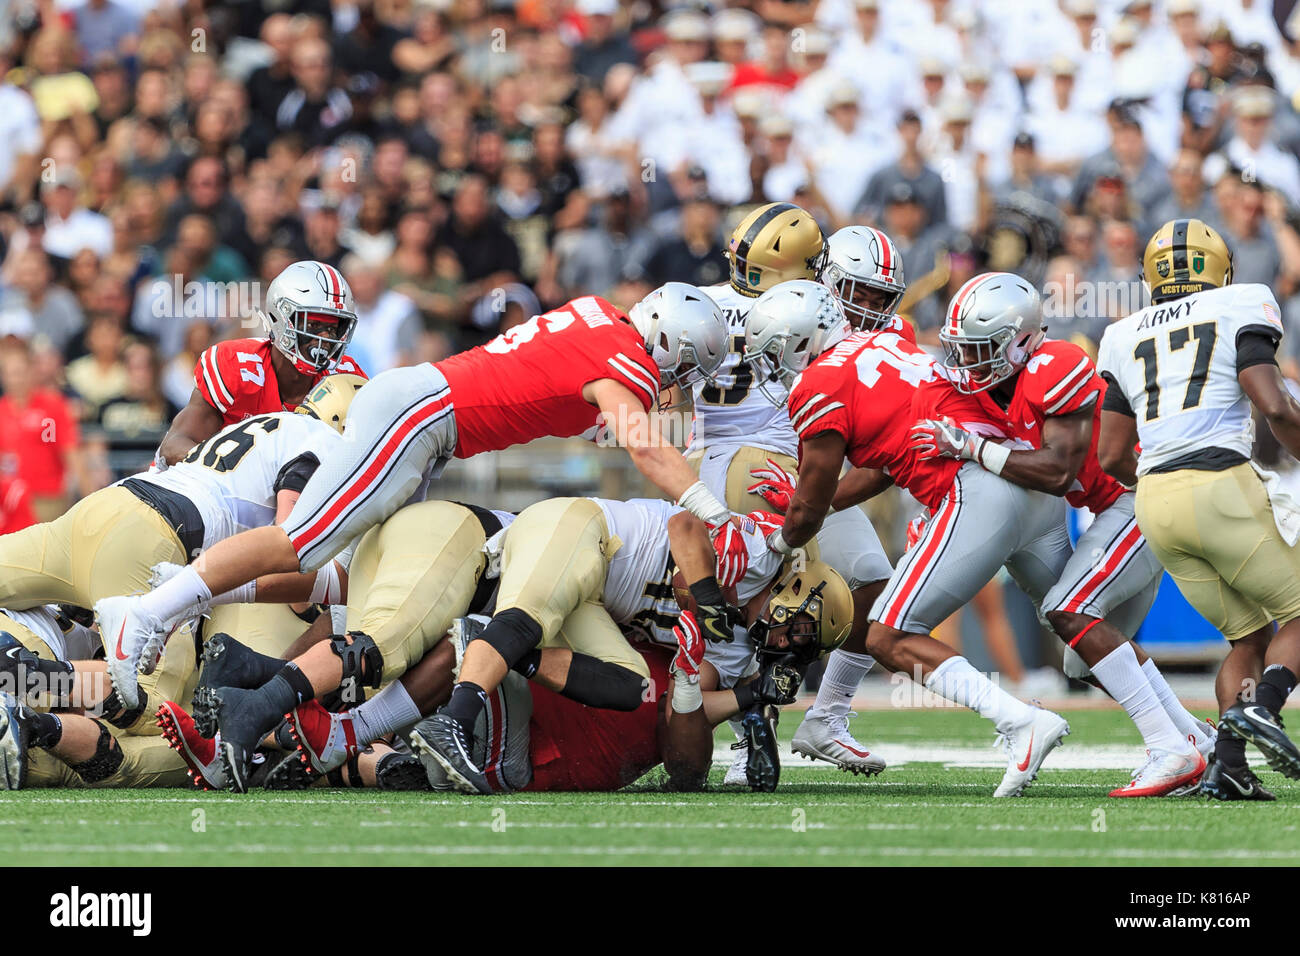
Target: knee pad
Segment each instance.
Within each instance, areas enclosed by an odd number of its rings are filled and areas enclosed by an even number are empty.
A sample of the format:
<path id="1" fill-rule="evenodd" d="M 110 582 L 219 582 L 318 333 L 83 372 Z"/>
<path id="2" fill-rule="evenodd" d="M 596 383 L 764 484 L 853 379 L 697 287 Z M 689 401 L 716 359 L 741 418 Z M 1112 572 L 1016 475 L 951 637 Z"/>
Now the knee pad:
<path id="1" fill-rule="evenodd" d="M 344 682 L 352 681 L 359 687 L 379 688 L 382 679 L 383 665 L 382 653 L 369 635 L 362 632 L 352 631 L 347 635 L 353 639 L 350 644 L 343 635 L 330 636 L 330 649 L 341 659 L 343 673 L 342 678 Z"/>
<path id="2" fill-rule="evenodd" d="M 511 608 L 501 612 L 494 617 L 478 638 L 485 641 L 500 654 L 508 666 L 512 667 L 540 644 L 543 636 L 541 625 L 524 611 L 516 608 Z"/>
<path id="3" fill-rule="evenodd" d="M 144 711 L 147 694 L 142 694 L 142 702 L 135 708 L 127 709 L 114 688 L 105 699 L 102 704 L 103 711 L 109 723 L 116 728 L 125 730 L 131 727 L 140 717 Z"/>
<path id="4" fill-rule="evenodd" d="M 86 761 L 69 766 L 85 783 L 90 784 L 101 782 L 116 773 L 125 758 L 120 745 L 115 745 L 113 737 L 102 723 L 95 721 L 99 729 L 99 734 L 94 755 Z"/>
<path id="5" fill-rule="evenodd" d="M 643 701 L 647 683 L 645 679 L 635 672 L 618 664 L 603 661 L 585 654 L 574 653 L 569 668 L 563 695 L 587 706 L 620 711 L 635 711 Z"/>

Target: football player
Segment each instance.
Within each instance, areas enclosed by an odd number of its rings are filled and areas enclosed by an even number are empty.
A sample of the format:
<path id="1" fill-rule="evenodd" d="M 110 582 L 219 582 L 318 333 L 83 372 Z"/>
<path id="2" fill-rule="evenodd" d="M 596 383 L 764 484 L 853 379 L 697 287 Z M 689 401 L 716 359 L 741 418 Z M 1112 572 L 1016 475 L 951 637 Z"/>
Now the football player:
<path id="1" fill-rule="evenodd" d="M 193 638 L 188 625 L 148 681 L 155 689 L 141 695 L 134 660 L 126 651 L 125 636 L 113 611 L 128 599 L 113 596 L 148 590 L 156 564 L 184 564 L 225 538 L 285 516 L 319 462 L 338 455 L 343 417 L 365 379 L 341 374 L 324 379 L 295 413 L 280 412 L 251 418 L 230 426 L 192 450 L 184 461 L 162 472 L 140 474 L 89 495 L 58 519 L 0 539 L 0 606 L 24 608 L 55 601 L 96 609 L 117 711 L 115 726 L 140 726 L 153 733 L 153 715 L 162 700 L 180 699 L 180 682 L 195 668 Z M 148 661 L 155 662 L 171 632 L 195 616 L 188 603 L 172 612 L 152 635 L 156 644 Z M 115 628 L 104 627 L 105 612 L 115 622 Z"/>
<path id="2" fill-rule="evenodd" d="M 594 435 L 599 426 L 628 451 L 636 467 L 659 488 L 715 527 L 729 520 L 730 512 L 701 483 L 680 452 L 660 435 L 658 419 L 652 415 L 662 387 L 691 386 L 697 379 L 708 380 L 723 361 L 726 342 L 725 323 L 715 302 L 693 286 L 672 282 L 650 294 L 626 314 L 599 297 L 585 296 L 517 326 L 483 346 L 439 362 L 390 370 L 351 407 L 343 446 L 309 480 L 291 514 L 282 523 L 241 535 L 206 552 L 202 570 L 192 565 L 153 592 L 147 605 L 135 597 L 115 604 L 104 629 L 124 635 L 123 647 L 131 665 L 150 664 L 145 652 L 157 647 L 164 620 L 183 608 L 267 574 L 318 570 L 364 531 L 389 517 L 407 500 L 423 498 L 422 488 L 453 457 L 465 458 L 547 436 Z"/>
<path id="3" fill-rule="evenodd" d="M 746 331 L 746 357 L 790 387 L 789 414 L 800 443 L 798 483 L 783 528 L 769 536 L 769 546 L 786 555 L 811 540 L 836 497 L 844 456 L 880 488 L 896 482 L 935 513 L 918 543 L 899 564 L 870 611 L 866 650 L 892 670 L 907 673 L 938 695 L 971 708 L 995 723 L 1007 747 L 1008 768 L 994 796 L 1018 796 L 1033 780 L 1046 757 L 1070 730 L 1061 716 L 1025 704 L 1001 689 L 929 633 L 970 599 L 1005 564 L 1031 596 L 1041 598 L 1057 580 L 1070 550 L 1061 499 L 1017 487 L 975 465 L 944 458 L 922 459 L 911 445 L 910 433 L 917 418 L 952 419 L 989 434 L 998 433 L 970 398 L 950 389 L 932 393 L 928 402 L 917 404 L 922 385 L 938 376 L 937 365 L 927 354 L 894 332 L 852 332 L 842 313 L 809 295 L 804 310 L 768 311 L 757 306 Z"/>
<path id="4" fill-rule="evenodd" d="M 769 496 L 780 495 L 796 465 L 798 442 L 782 407 L 787 393 L 780 381 L 760 379 L 742 355 L 747 318 L 759 297 L 784 282 L 817 280 L 826 261 L 828 270 L 823 279 L 837 296 L 847 296 L 861 322 L 906 325 L 894 315 L 903 287 L 902 263 L 891 241 L 882 232 L 855 227 L 838 231 L 828 243 L 809 213 L 790 203 L 770 203 L 755 210 L 739 223 L 728 242 L 729 282 L 705 289 L 720 304 L 728 320 L 731 347 L 714 383 L 698 382 L 693 392 L 694 424 L 687 455 L 696 465 L 706 487 L 737 513 L 781 506 Z M 873 663 L 863 650 L 866 614 L 892 568 L 864 511 L 852 506 L 830 516 L 818 536 L 819 555 L 840 573 L 854 591 L 862 623 L 844 647 L 830 657 L 817 702 L 808 711 L 793 743 L 796 751 L 857 773 L 878 773 L 885 764 L 849 733 L 847 721 L 852 694 Z M 724 687 L 738 679 L 752 659 L 743 643 L 709 645 L 706 658 L 722 677 Z M 748 752 L 740 747 L 726 782 L 744 783 Z"/>
<path id="5" fill-rule="evenodd" d="M 266 339 L 236 339 L 215 344 L 201 354 L 194 370 L 195 388 L 187 406 L 180 411 L 160 446 L 156 461 L 161 468 L 183 459 L 194 445 L 207 440 L 224 427 L 254 416 L 293 410 L 327 374 L 366 375 L 345 351 L 354 334 L 357 321 L 350 287 L 336 268 L 322 262 L 302 261 L 290 265 L 267 286 L 265 309 L 257 312 L 270 337 Z"/>
<path id="6" fill-rule="evenodd" d="M 495 614 L 479 639 L 472 642 L 450 698 L 428 724 L 427 744 L 441 754 L 458 786 L 479 792 L 489 792 L 483 769 L 471 761 L 473 728 L 491 693 L 512 669 L 532 678 L 538 671 L 541 650 L 561 646 L 574 654 L 557 681 L 567 695 L 594 706 L 631 712 L 640 705 L 649 677 L 643 657 L 630 647 L 619 626 L 641 624 L 652 639 L 676 643 L 669 630 L 677 620 L 662 604 L 672 595 L 671 566 L 692 560 L 683 551 L 693 546 L 711 549 L 705 576 L 692 575 L 690 591 L 696 602 L 700 631 L 709 642 L 733 640 L 731 605 L 742 605 L 773 578 L 780 560 L 765 551 L 764 521 L 727 522 L 719 534 L 692 523 L 693 516 L 669 502 L 647 499 L 624 502 L 586 498 L 558 498 L 525 508 L 504 535 L 501 578 Z M 736 600 L 728 601 L 722 589 L 736 586 Z"/>
<path id="7" fill-rule="evenodd" d="M 1200 777 L 1213 746 L 1213 729 L 1197 721 L 1178 701 L 1154 663 L 1127 636 L 1135 633 L 1153 603 L 1163 569 L 1142 536 L 1134 516 L 1134 495 L 1101 469 L 1096 453 L 1104 383 L 1088 355 L 1074 343 L 1045 338 L 1040 295 L 1025 279 L 998 271 L 972 278 L 954 295 L 940 336 L 951 381 L 939 377 L 924 388 L 953 388 L 976 399 L 990 421 L 1003 420 L 1005 432 L 1031 446 L 1014 451 L 961 429 L 955 422 L 918 421 L 912 439 L 922 459 L 938 455 L 971 461 L 1019 486 L 1065 497 L 1075 508 L 1087 508 L 1095 518 L 1079 539 L 1059 581 L 1045 596 L 1040 611 L 1066 646 L 1067 671 L 1082 677 L 1089 669 L 1101 687 L 1125 709 L 1143 737 L 1149 756 L 1129 784 L 1110 793 L 1115 797 L 1160 796 L 1193 786 Z M 1070 666 L 1080 659 L 1087 667 Z"/>
<path id="8" fill-rule="evenodd" d="M 1232 285 L 1232 255 L 1220 235 L 1200 219 L 1178 219 L 1166 223 L 1149 239 L 1142 266 L 1153 304 L 1109 325 L 1101 342 L 1099 365 L 1109 385 L 1103 403 L 1099 457 L 1106 471 L 1127 485 L 1136 485 L 1135 517 L 1145 538 L 1190 603 L 1226 636 L 1232 646 L 1215 685 L 1222 716 L 1213 762 L 1203 778 L 1201 792 L 1218 799 L 1273 799 L 1245 764 L 1244 741 L 1254 743 L 1272 767 L 1292 778 L 1300 778 L 1300 752 L 1284 732 L 1280 712 L 1300 672 L 1300 571 L 1295 504 L 1277 488 L 1276 477 L 1252 464 L 1252 405 L 1291 455 L 1300 455 L 1300 409 L 1279 372 L 1275 355 L 1284 328 L 1273 293 L 1263 284 Z"/>

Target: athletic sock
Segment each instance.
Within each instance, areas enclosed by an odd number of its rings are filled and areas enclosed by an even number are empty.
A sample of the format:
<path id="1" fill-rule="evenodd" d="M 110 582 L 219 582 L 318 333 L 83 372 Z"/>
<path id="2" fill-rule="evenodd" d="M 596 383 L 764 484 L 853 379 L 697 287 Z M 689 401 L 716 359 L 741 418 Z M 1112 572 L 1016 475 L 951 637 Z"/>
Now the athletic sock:
<path id="1" fill-rule="evenodd" d="M 808 718 L 845 717 L 849 714 L 853 697 L 861 681 L 875 664 L 874 658 L 869 655 L 849 652 L 837 648 L 828 658 L 824 674 L 814 703 L 807 713 Z"/>
<path id="2" fill-rule="evenodd" d="M 1207 738 L 1198 721 L 1180 702 L 1159 670 L 1153 659 L 1149 658 L 1141 667 L 1142 671 L 1164 710 L 1184 737 L 1191 737 L 1198 749 L 1204 746 Z"/>
<path id="3" fill-rule="evenodd" d="M 454 685 L 449 701 L 440 709 L 439 713 L 451 717 L 460 723 L 467 737 L 472 736 L 474 724 L 486 704 L 486 693 L 482 687 L 472 682 L 463 681 Z"/>
<path id="4" fill-rule="evenodd" d="M 1263 675 L 1256 692 L 1256 701 L 1275 715 L 1279 713 L 1296 685 L 1296 675 L 1282 664 L 1274 664 L 1265 668 Z"/>
<path id="5" fill-rule="evenodd" d="M 994 723 L 999 733 L 1007 733 L 1030 718 L 1033 710 L 1030 706 L 1004 691 L 975 669 L 965 657 L 955 656 L 945 660 L 924 680 L 925 688 L 955 703 L 965 706 Z"/>
<path id="6" fill-rule="evenodd" d="M 1216 739 L 1214 752 L 1216 761 L 1229 768 L 1240 768 L 1246 766 L 1245 741 L 1231 733 L 1226 727 L 1221 727 Z"/>
<path id="7" fill-rule="evenodd" d="M 206 604 L 212 597 L 212 593 L 193 565 L 187 565 L 183 570 L 157 588 L 143 595 L 141 599 L 141 607 L 146 613 L 151 614 L 165 622 L 193 606 Z"/>
<path id="8" fill-rule="evenodd" d="M 1147 747 L 1153 750 L 1184 752 L 1190 743 L 1166 712 L 1138 662 L 1134 648 L 1127 642 L 1090 667 L 1098 681 L 1109 695 L 1123 707 L 1140 732 Z"/>
<path id="9" fill-rule="evenodd" d="M 738 742 L 743 742 L 747 740 L 744 727 L 740 720 L 736 719 L 730 719 L 728 723 L 736 737 Z M 742 687 L 748 687 L 748 685 L 739 685 Z M 747 709 L 749 708 L 742 708 L 742 712 Z M 740 691 L 738 686 L 737 691 Z"/>
<path id="10" fill-rule="evenodd" d="M 314 698 L 315 694 L 309 680 L 295 662 L 287 662 L 273 678 L 251 693 L 249 700 L 250 706 L 262 709 L 268 716 L 272 714 L 280 715 L 285 714 L 303 702 Z"/>
<path id="11" fill-rule="evenodd" d="M 418 707 L 400 681 L 394 681 L 377 694 L 355 708 L 350 712 L 356 723 L 357 743 L 360 748 L 375 740 L 419 721 L 422 716 Z"/>

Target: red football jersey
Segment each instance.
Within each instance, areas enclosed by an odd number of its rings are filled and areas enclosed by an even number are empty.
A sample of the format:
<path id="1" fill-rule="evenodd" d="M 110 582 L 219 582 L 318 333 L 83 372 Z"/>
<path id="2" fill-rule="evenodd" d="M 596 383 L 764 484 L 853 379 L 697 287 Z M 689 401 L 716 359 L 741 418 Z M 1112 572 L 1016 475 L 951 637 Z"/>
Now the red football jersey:
<path id="1" fill-rule="evenodd" d="M 1093 432 L 1090 450 L 1066 498 L 1073 507 L 1085 507 L 1097 514 L 1109 507 L 1126 489 L 1102 470 L 1097 455 L 1102 403 L 1106 387 L 1093 362 L 1081 348 L 1067 341 L 1045 340 L 1018 376 L 1011 401 L 1005 410 L 985 391 L 975 396 L 991 416 L 1003 415 L 1009 434 L 1039 449 L 1042 444 L 1041 428 L 1045 418 L 1074 413 L 1093 404 Z"/>
<path id="2" fill-rule="evenodd" d="M 898 486 L 908 489 L 923 504 L 935 508 L 953 484 L 953 478 L 961 463 L 951 459 L 920 460 L 910 447 L 910 431 L 919 416 L 914 409 L 920 387 L 939 378 L 933 358 L 895 332 L 855 332 L 816 361 L 795 380 L 788 403 L 792 426 L 801 439 L 831 430 L 846 437 L 846 455 L 854 466 L 884 469 Z M 942 390 L 929 390 L 936 414 L 964 420 L 970 408 L 949 386 Z"/>
<path id="3" fill-rule="evenodd" d="M 654 693 L 634 711 L 624 712 L 587 707 L 530 682 L 533 704 L 530 732 L 534 779 L 526 790 L 549 791 L 612 791 L 631 783 L 662 762 L 658 739 L 659 693 Z M 670 649 L 647 643 L 634 644 L 650 668 L 650 687 L 665 690 L 669 685 L 668 667 L 674 653 Z"/>
<path id="4" fill-rule="evenodd" d="M 201 353 L 194 372 L 196 388 L 205 400 L 223 414 L 223 425 L 233 424 L 253 416 L 294 410 L 297 406 L 282 402 L 277 378 L 271 356 L 274 347 L 269 339 L 241 339 L 220 342 Z M 352 356 L 345 355 L 331 372 L 318 374 L 311 387 L 328 374 L 352 374 L 367 377 Z"/>
<path id="5" fill-rule="evenodd" d="M 590 382 L 611 377 L 627 386 L 647 411 L 656 405 L 660 389 L 658 368 L 624 313 L 600 297 L 584 296 L 512 328 L 487 344 L 436 363 L 449 384 L 458 436 L 457 458 L 466 458 L 487 451 L 503 449 L 547 436 L 570 437 L 593 431 L 598 424 L 599 410 L 582 398 L 582 389 Z"/>
<path id="6" fill-rule="evenodd" d="M 879 329 L 872 330 L 878 332 L 893 332 L 900 336 L 903 340 L 912 345 L 916 346 L 916 332 L 914 327 L 909 321 L 896 314 L 891 316 L 888 322 Z"/>

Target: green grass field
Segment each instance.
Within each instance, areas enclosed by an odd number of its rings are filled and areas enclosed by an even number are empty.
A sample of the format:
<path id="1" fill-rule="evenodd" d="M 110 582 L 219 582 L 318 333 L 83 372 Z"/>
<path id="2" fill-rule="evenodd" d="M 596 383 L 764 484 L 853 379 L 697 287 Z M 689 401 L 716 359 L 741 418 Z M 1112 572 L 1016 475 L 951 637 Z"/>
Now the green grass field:
<path id="1" fill-rule="evenodd" d="M 1202 799 L 1114 800 L 1106 792 L 1128 780 L 1125 769 L 1052 769 L 1054 762 L 1074 765 L 1139 759 L 1138 737 L 1121 712 L 1113 710 L 1067 711 L 1073 732 L 1023 799 L 993 800 L 990 795 L 1002 772 L 985 722 L 963 710 L 871 712 L 855 719 L 854 731 L 884 752 L 929 754 L 942 747 L 967 756 L 946 762 L 905 762 L 870 780 L 787 760 L 778 792 L 771 795 L 721 790 L 723 767 L 714 767 L 711 792 L 689 795 L 660 792 L 649 778 L 618 794 L 532 794 L 487 798 L 349 790 L 235 795 L 181 791 L 33 791 L 0 795 L 0 829 L 19 862 L 42 865 L 527 864 L 872 864 L 876 865 L 1031 864 L 1084 865 L 1300 864 L 1300 785 L 1257 767 L 1278 803 L 1222 804 Z M 787 741 L 801 715 L 790 712 L 781 723 Z"/>

